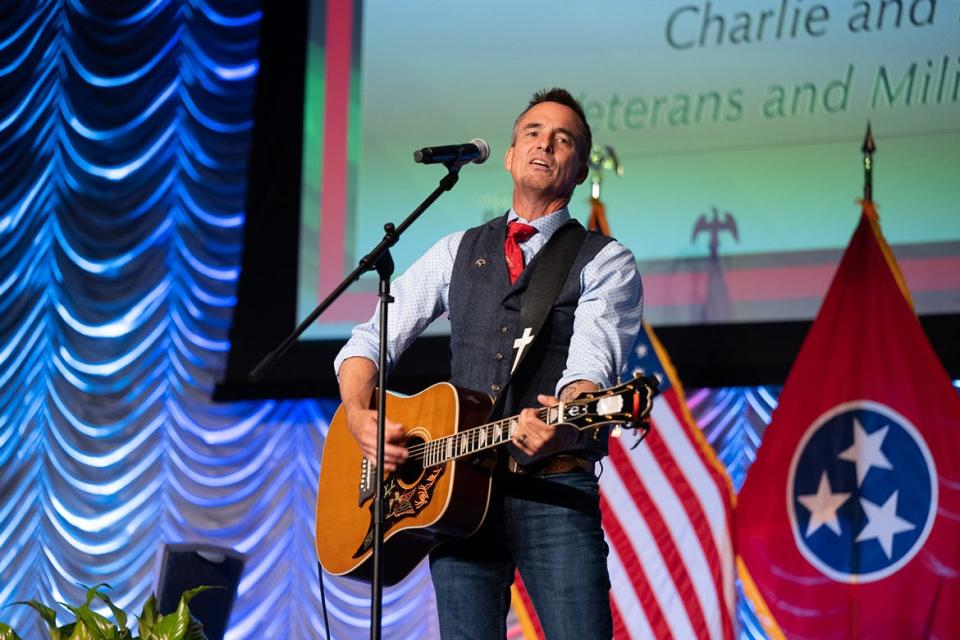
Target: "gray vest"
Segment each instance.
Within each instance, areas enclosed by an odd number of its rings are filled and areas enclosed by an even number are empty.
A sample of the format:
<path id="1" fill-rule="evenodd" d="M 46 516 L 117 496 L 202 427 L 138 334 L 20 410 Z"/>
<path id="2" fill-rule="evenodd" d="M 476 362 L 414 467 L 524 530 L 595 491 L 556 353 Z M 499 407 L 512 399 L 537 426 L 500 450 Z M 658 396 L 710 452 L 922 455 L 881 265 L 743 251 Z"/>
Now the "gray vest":
<path id="1" fill-rule="evenodd" d="M 514 284 L 510 284 L 503 250 L 506 233 L 506 215 L 466 231 L 460 243 L 452 272 L 449 293 L 449 316 L 451 324 L 451 383 L 497 397 L 508 379 L 515 356 L 514 340 L 521 335 L 520 310 L 531 274 L 544 252 L 540 250 Z M 491 418 L 514 415 L 524 408 L 538 406 L 536 394 L 552 395 L 566 365 L 570 340 L 573 332 L 574 314 L 581 293 L 580 272 L 611 239 L 598 233 L 588 232 L 568 275 L 531 351 L 508 388 L 502 414 Z M 606 438 L 595 439 L 586 431 L 581 439 L 582 447 L 600 457 L 606 453 Z"/>

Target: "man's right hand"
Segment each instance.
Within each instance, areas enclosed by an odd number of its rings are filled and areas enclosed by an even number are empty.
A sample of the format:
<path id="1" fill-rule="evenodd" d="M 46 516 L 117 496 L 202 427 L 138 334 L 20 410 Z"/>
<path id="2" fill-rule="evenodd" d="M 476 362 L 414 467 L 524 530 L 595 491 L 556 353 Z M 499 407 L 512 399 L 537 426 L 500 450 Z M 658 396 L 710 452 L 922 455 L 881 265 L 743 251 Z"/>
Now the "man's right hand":
<path id="1" fill-rule="evenodd" d="M 343 362 L 338 373 L 339 377 L 342 403 L 346 416 L 348 428 L 359 445 L 364 457 L 376 465 L 377 439 L 377 412 L 369 408 L 377 376 L 377 368 L 372 360 L 362 357 L 350 357 Z M 404 431 L 400 424 L 393 422 L 387 419 L 385 425 L 384 471 L 393 471 L 408 458 L 408 451 L 400 444 L 404 438 Z"/>
<path id="2" fill-rule="evenodd" d="M 368 409 L 346 410 L 347 426 L 360 446 L 363 456 L 375 465 L 377 450 L 377 411 Z M 404 430 L 400 424 L 387 419 L 385 423 L 384 471 L 392 472 L 408 459 L 408 450 L 400 444 L 404 439 Z"/>

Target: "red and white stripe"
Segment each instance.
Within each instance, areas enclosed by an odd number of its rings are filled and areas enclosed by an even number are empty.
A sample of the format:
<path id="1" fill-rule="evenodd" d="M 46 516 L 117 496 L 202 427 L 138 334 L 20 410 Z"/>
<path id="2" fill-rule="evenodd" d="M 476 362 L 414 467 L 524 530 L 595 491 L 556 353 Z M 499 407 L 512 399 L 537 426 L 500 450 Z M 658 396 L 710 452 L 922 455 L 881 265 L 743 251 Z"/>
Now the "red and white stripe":
<path id="1" fill-rule="evenodd" d="M 656 399 L 651 416 L 653 428 L 644 443 L 632 450 L 630 435 L 621 440 L 610 439 L 610 456 L 604 460 L 604 472 L 600 480 L 604 526 L 610 546 L 611 601 L 617 638 L 698 638 L 725 640 L 733 638 L 734 586 L 735 571 L 732 541 L 732 493 L 728 480 L 692 421 L 685 420 L 681 397 L 672 388 Z"/>

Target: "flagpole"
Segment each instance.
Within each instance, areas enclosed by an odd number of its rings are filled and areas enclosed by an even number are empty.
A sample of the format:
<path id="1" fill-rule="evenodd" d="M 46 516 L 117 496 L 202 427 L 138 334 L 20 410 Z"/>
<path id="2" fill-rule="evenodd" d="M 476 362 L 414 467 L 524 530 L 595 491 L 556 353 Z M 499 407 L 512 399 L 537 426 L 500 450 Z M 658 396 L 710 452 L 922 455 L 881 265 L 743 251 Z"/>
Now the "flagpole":
<path id="1" fill-rule="evenodd" d="M 863 156 L 864 175 L 862 208 L 863 214 L 876 224 L 876 213 L 873 201 L 873 155 L 877 149 L 872 133 L 871 126 L 868 119 L 865 135 L 861 149 Z M 858 633 L 858 628 L 860 617 L 860 604 L 858 598 L 852 598 L 850 604 L 852 615 L 847 617 L 848 637 L 856 637 Z M 851 561 L 854 566 L 858 566 L 860 562 L 859 548 L 854 546 L 851 552 Z"/>
<path id="2" fill-rule="evenodd" d="M 876 147 L 874 139 L 872 135 L 870 123 L 868 122 L 866 132 L 862 147 L 863 156 L 864 173 L 863 199 L 865 203 L 873 203 L 873 155 L 876 151 Z"/>

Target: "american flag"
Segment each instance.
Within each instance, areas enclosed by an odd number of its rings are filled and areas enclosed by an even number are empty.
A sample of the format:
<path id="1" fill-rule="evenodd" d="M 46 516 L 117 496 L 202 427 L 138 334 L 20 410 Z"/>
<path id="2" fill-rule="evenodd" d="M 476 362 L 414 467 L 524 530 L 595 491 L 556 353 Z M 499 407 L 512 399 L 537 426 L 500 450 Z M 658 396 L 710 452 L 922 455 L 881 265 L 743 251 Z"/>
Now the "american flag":
<path id="1" fill-rule="evenodd" d="M 637 447 L 629 431 L 618 439 L 611 437 L 600 480 L 603 525 L 610 550 L 608 558 L 615 639 L 666 638 L 732 639 L 735 601 L 735 572 L 732 528 L 733 490 L 728 475 L 688 411 L 683 391 L 668 358 L 650 327 L 646 323 L 628 364 L 628 372 L 658 376 L 662 389 L 653 405 L 650 434 Z M 514 589 L 514 607 L 526 638 L 543 638 L 542 630 L 519 578 Z"/>
<path id="2" fill-rule="evenodd" d="M 645 322 L 625 367 L 628 377 L 640 374 L 658 377 L 661 389 L 653 404 L 650 433 L 637 447 L 627 431 L 622 438 L 609 438 L 609 456 L 604 459 L 600 483 L 603 524 L 609 549 L 608 563 L 615 639 L 732 639 L 736 597 L 733 523 L 734 493 L 730 478 L 689 411 L 680 381 L 666 352 L 650 326 Z M 519 623 L 511 637 L 522 634 L 527 640 L 543 637 L 543 632 L 518 573 L 513 590 L 513 608 Z M 610 235 L 604 205 L 593 197 L 588 229 Z"/>
<path id="3" fill-rule="evenodd" d="M 603 523 L 610 549 L 611 602 L 616 638 L 732 638 L 735 601 L 735 572 L 732 528 L 733 488 L 723 467 L 701 433 L 687 407 L 683 391 L 667 356 L 650 327 L 645 323 L 627 370 L 655 376 L 661 381 L 661 394 L 656 398 L 651 415 L 652 428 L 646 439 L 636 447 L 627 432 L 623 438 L 610 440 L 609 453 L 600 480 Z"/>

